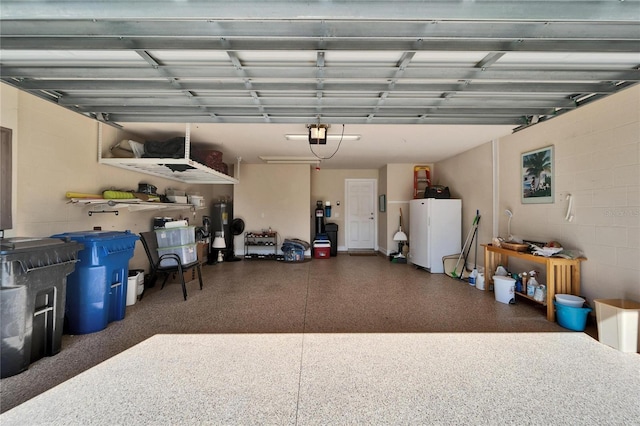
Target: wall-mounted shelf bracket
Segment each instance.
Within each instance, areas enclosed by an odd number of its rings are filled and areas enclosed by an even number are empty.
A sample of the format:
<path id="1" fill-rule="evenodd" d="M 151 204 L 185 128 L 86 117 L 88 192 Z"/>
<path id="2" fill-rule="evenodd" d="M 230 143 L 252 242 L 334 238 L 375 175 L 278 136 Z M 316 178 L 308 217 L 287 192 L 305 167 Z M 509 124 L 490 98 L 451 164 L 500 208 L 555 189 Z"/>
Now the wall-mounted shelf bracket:
<path id="1" fill-rule="evenodd" d="M 90 211 L 89 210 L 88 215 L 91 216 L 94 214 L 112 213 L 116 215 L 116 216 L 120 214 L 119 213 L 116 209 L 116 211 L 110 211 L 103 210 L 99 211 Z"/>

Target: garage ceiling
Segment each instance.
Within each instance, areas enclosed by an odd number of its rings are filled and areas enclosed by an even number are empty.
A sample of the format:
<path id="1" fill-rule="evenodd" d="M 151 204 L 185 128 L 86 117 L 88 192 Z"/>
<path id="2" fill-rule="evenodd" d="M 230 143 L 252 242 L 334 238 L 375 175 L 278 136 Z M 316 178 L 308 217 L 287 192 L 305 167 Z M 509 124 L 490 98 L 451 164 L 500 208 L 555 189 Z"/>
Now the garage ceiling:
<path id="1" fill-rule="evenodd" d="M 443 132 L 442 126 L 469 126 L 466 141 L 474 141 L 478 126 L 485 126 L 486 136 L 499 136 L 558 115 L 637 83 L 640 79 L 640 2 L 635 0 L 575 1 L 212 1 L 1 1 L 0 75 L 4 82 L 81 114 L 134 131 L 148 128 L 150 122 L 166 129 L 168 123 L 199 123 L 204 130 L 207 124 L 252 123 L 289 125 L 277 127 L 278 143 L 283 143 L 283 133 L 301 133 L 309 123 L 330 123 L 339 134 L 344 123 L 347 133 L 367 134 L 366 124 L 419 126 L 426 135 L 433 133 L 428 126 L 437 125 L 436 133 Z M 219 138 L 215 142 L 241 154 L 241 146 Z M 252 155 L 274 155 L 274 146 Z M 454 142 L 448 155 L 461 149 Z M 284 148 L 279 155 L 298 153 Z"/>

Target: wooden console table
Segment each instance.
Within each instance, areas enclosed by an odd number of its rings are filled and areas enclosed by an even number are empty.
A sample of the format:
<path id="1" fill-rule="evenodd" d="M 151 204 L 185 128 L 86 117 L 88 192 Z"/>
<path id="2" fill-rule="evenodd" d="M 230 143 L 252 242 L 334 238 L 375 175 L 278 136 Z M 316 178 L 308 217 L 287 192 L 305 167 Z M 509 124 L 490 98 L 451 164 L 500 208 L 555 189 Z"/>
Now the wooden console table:
<path id="1" fill-rule="evenodd" d="M 556 294 L 566 294 L 579 295 L 580 291 L 580 262 L 585 261 L 586 258 L 567 259 L 556 257 L 544 257 L 494 246 L 490 244 L 483 244 L 484 250 L 485 290 L 489 290 L 490 285 L 493 286 L 493 274 L 498 266 L 501 265 L 508 269 L 508 258 L 512 257 L 540 264 L 545 265 L 547 281 L 546 283 L 547 293 L 545 302 L 536 302 L 547 306 L 547 319 L 550 321 L 555 321 L 555 312 L 553 302 Z M 517 295 L 531 300 L 535 300 L 520 292 L 516 292 Z"/>

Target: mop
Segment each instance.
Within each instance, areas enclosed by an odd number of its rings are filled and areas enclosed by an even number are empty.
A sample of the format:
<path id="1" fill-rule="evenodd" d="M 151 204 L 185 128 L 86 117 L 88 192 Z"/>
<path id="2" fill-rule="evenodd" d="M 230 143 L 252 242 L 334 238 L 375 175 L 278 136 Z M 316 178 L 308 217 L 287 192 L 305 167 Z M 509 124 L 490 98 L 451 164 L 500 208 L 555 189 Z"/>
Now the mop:
<path id="1" fill-rule="evenodd" d="M 452 278 L 462 278 L 462 272 L 458 276 L 457 270 L 460 263 L 464 255 L 465 249 L 468 243 L 470 248 L 472 240 L 470 242 L 470 238 L 475 235 L 480 217 L 478 210 L 476 216 L 474 219 L 472 224 L 472 228 L 470 229 L 464 244 L 461 252 L 455 265 L 454 269 L 451 273 Z M 462 269 L 464 270 L 464 264 Z"/>
<path id="2" fill-rule="evenodd" d="M 477 236 L 480 218 L 479 211 L 477 211 L 476 219 L 475 224 L 473 235 L 470 242 L 465 255 L 464 260 L 462 271 L 462 272 L 459 277 L 459 279 L 463 279 L 464 277 L 463 276 L 466 269 L 467 260 L 471 250 L 471 246 L 472 246 L 475 239 L 476 243 L 476 263 L 477 261 L 477 245 L 478 241 Z"/>

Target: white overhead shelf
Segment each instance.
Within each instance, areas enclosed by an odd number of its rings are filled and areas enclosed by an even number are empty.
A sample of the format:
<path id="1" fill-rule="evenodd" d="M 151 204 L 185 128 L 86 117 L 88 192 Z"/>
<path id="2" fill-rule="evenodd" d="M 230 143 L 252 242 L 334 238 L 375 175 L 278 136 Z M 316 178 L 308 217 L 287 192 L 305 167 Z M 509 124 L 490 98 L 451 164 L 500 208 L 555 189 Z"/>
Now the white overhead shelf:
<path id="1" fill-rule="evenodd" d="M 102 123 L 99 121 L 98 144 L 98 163 L 121 168 L 140 173 L 156 176 L 189 184 L 235 184 L 239 183 L 239 179 L 227 175 L 190 159 L 190 124 L 185 124 L 185 136 L 184 157 L 180 158 L 106 158 L 102 157 L 102 148 L 103 140 Z M 241 158 L 238 158 L 235 172 L 239 177 L 239 171 Z"/>
<path id="2" fill-rule="evenodd" d="M 126 209 L 131 212 L 136 211 L 164 210 L 164 211 L 187 210 L 194 212 L 205 207 L 197 207 L 193 204 L 177 203 L 148 202 L 137 199 L 120 199 L 76 198 L 72 198 L 68 201 L 77 206 L 87 206 L 104 209 L 109 209 L 101 212 L 116 212 L 122 209 Z M 97 212 L 90 212 L 90 214 Z"/>
<path id="3" fill-rule="evenodd" d="M 105 164 L 141 173 L 147 174 L 191 184 L 238 184 L 239 180 L 219 172 L 190 159 L 184 158 L 175 159 L 171 158 L 100 158 L 99 163 Z"/>

